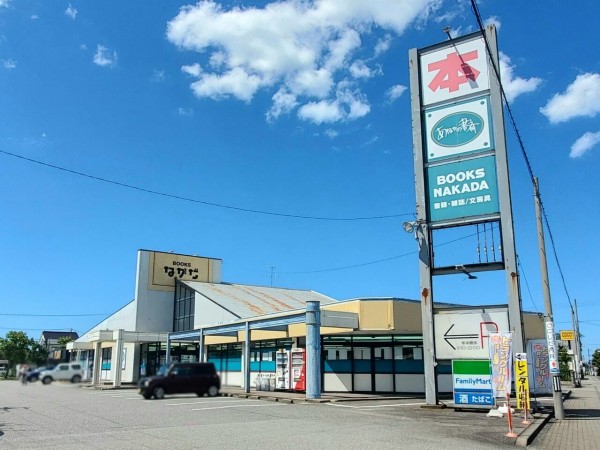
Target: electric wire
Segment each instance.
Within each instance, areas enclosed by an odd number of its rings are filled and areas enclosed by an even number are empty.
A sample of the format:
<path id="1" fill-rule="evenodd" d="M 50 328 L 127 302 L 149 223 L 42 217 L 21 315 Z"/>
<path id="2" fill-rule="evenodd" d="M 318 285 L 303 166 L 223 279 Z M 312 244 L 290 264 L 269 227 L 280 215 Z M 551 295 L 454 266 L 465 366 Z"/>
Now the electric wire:
<path id="1" fill-rule="evenodd" d="M 218 208 L 231 210 L 248 213 L 296 219 L 323 221 L 355 221 L 378 220 L 412 216 L 414 215 L 409 213 L 358 217 L 337 217 L 315 216 L 284 213 L 246 208 L 236 206 L 210 202 L 149 189 L 93 175 L 37 160 L 3 150 L 0 150 L 0 153 L 9 156 L 64 172 L 106 183 L 150 194 Z"/>
<path id="2" fill-rule="evenodd" d="M 103 316 L 108 316 L 109 314 L 94 313 L 92 314 L 34 314 L 22 313 L 24 314 L 16 313 L 0 313 L 0 316 L 8 316 L 31 317 L 80 317 Z"/>
<path id="3" fill-rule="evenodd" d="M 382 259 L 346 266 L 341 267 L 324 269 L 307 271 L 279 271 L 280 274 L 294 275 L 299 274 L 308 274 L 329 272 L 349 269 L 371 265 L 389 261 L 420 253 L 416 250 L 410 252 Z M 439 247 L 446 245 L 478 235 L 477 232 L 468 235 L 445 242 L 437 245 Z"/>
<path id="4" fill-rule="evenodd" d="M 500 78 L 500 73 L 495 61 L 490 58 L 496 79 L 499 85 L 502 98 L 520 149 L 533 185 L 535 187 L 535 177 L 532 166 L 519 130 Z M 562 283 L 569 304 L 572 310 L 573 307 L 567 287 L 564 275 L 558 256 L 556 246 L 548 218 L 541 196 L 539 189 L 535 189 L 535 194 L 539 200 L 540 206 L 544 220 L 550 239 L 551 245 L 559 273 L 561 277 Z M 482 20 L 475 0 L 471 0 L 472 11 L 475 16 L 479 29 L 482 33 L 488 54 L 492 54 L 488 40 L 485 34 Z"/>
<path id="5" fill-rule="evenodd" d="M 517 264 L 520 269 L 519 273 L 523 275 L 523 279 L 524 279 L 529 296 L 533 305 L 534 305 L 535 311 L 541 311 L 538 307 L 532 295 L 532 293 L 523 267 L 520 260 L 520 258 L 517 254 Z"/>
<path id="6" fill-rule="evenodd" d="M 20 331 L 48 331 L 48 330 L 60 332 L 72 332 L 74 331 L 79 333 L 78 331 L 72 328 L 67 329 L 65 328 L 60 328 L 58 329 L 50 327 L 46 328 L 25 328 L 5 327 L 0 327 L 1 330 Z"/>

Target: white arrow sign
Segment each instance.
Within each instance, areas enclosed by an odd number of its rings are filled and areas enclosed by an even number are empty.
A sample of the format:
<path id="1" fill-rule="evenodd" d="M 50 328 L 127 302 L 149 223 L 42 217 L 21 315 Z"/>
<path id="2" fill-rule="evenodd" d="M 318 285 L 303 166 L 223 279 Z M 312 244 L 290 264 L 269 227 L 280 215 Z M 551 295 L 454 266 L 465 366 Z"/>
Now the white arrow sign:
<path id="1" fill-rule="evenodd" d="M 484 307 L 470 309 L 450 309 L 436 310 L 434 314 L 434 322 L 436 353 L 436 359 L 490 359 L 487 338 L 490 333 L 509 330 L 508 323 L 508 313 L 506 307 L 492 308 Z"/>

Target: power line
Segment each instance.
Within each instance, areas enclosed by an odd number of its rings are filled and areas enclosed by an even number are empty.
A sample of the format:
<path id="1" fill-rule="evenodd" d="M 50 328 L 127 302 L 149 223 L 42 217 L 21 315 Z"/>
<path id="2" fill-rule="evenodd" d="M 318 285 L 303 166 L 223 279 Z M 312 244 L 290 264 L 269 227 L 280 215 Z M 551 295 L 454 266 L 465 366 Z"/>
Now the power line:
<path id="1" fill-rule="evenodd" d="M 4 313 L 0 313 L 0 316 L 8 316 L 31 317 L 79 317 L 102 316 L 107 316 L 110 314 L 93 313 L 95 314 L 36 314 Z"/>
<path id="2" fill-rule="evenodd" d="M 540 311 L 536 304 L 532 295 L 529 284 L 527 279 L 522 265 L 519 257 L 517 254 L 517 262 L 524 279 L 530 298 L 533 304 L 536 311 Z"/>
<path id="3" fill-rule="evenodd" d="M 319 273 L 343 270 L 355 268 L 385 262 L 419 253 L 418 250 L 403 254 L 377 260 L 346 266 L 341 267 L 324 269 L 308 271 L 291 271 L 289 272 L 281 271 L 278 273 L 291 275 L 300 274 L 306 274 Z M 456 242 L 471 237 L 475 236 L 479 233 L 475 233 L 445 242 L 438 245 L 438 247 Z"/>
<path id="4" fill-rule="evenodd" d="M 533 186 L 535 186 L 535 178 L 531 164 L 509 103 L 503 86 L 498 68 L 494 60 L 490 58 L 496 79 L 499 85 L 503 101 L 518 142 L 519 147 L 523 156 Z M 537 188 L 535 194 L 539 200 L 540 206 L 546 227 L 549 235 L 552 248 L 567 299 L 572 310 L 573 306 L 568 292 L 564 275 L 558 256 L 554 239 L 544 205 L 542 201 L 541 194 Z M 471 0 L 472 10 L 475 16 L 486 46 L 488 54 L 492 55 L 488 40 L 485 34 L 481 17 L 475 0 Z"/>
<path id="5" fill-rule="evenodd" d="M 58 329 L 50 327 L 51 328 L 25 328 L 5 327 L 0 327 L 1 330 L 20 331 L 52 331 L 65 332 L 69 332 L 78 331 L 71 328 L 68 329 L 64 328 Z"/>
<path id="6" fill-rule="evenodd" d="M 333 217 L 300 215 L 283 213 L 246 208 L 210 202 L 149 189 L 88 174 L 23 156 L 0 149 L 0 153 L 33 163 L 72 174 L 91 179 L 146 193 L 208 206 L 225 209 L 249 213 L 281 217 L 288 218 L 310 220 L 327 221 L 355 221 L 376 220 L 412 216 L 414 214 L 395 214 L 375 216 L 353 217 Z"/>

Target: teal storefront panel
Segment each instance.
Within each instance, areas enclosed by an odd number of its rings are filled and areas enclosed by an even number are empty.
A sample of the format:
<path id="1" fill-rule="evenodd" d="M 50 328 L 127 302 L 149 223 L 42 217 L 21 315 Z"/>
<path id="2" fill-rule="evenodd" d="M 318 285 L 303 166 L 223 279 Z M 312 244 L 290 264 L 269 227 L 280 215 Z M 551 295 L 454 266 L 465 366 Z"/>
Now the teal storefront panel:
<path id="1" fill-rule="evenodd" d="M 352 373 L 352 362 L 349 360 L 324 360 L 324 372 L 327 373 L 348 373 L 346 374 Z"/>
<path id="2" fill-rule="evenodd" d="M 354 372 L 357 373 L 370 373 L 372 372 L 371 365 L 371 361 L 369 360 L 355 360 L 354 363 Z"/>
<path id="3" fill-rule="evenodd" d="M 391 360 L 376 360 L 375 363 L 375 369 L 376 373 L 387 374 L 393 373 L 393 361 Z"/>
<path id="4" fill-rule="evenodd" d="M 276 370 L 276 363 L 273 361 L 254 361 L 250 363 L 250 370 L 253 372 L 275 372 Z"/>
<path id="5" fill-rule="evenodd" d="M 428 187 L 428 214 L 431 222 L 464 218 L 499 213 L 499 205 L 495 156 L 486 156 L 442 165 L 432 166 L 427 169 Z"/>
<path id="6" fill-rule="evenodd" d="M 414 374 L 424 374 L 424 364 L 423 360 L 395 360 L 395 373 Z"/>

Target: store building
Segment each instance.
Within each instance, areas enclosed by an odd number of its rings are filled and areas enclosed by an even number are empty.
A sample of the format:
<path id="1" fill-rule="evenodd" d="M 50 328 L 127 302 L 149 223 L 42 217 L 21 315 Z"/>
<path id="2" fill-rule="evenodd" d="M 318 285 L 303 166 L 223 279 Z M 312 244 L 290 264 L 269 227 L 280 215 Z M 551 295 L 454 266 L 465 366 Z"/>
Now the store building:
<path id="1" fill-rule="evenodd" d="M 383 392 L 424 393 L 423 357 L 420 302 L 408 299 L 388 298 L 363 298 L 339 301 L 313 291 L 253 286 L 221 282 L 221 260 L 144 250 L 138 252 L 135 299 L 69 345 L 74 359 L 82 361 L 88 368 L 87 376 L 94 383 L 112 383 L 135 382 L 141 377 L 153 374 L 166 361 L 213 361 L 221 377 L 223 386 L 256 386 L 263 377 L 276 377 L 280 351 L 306 347 L 306 304 L 318 302 L 320 306 L 321 387 L 324 392 Z M 536 314 L 523 314 L 526 339 L 544 337 L 544 320 Z M 452 392 L 450 362 L 438 361 L 438 387 L 440 392 Z M 248 371 L 244 363 L 245 354 L 249 361 Z"/>

